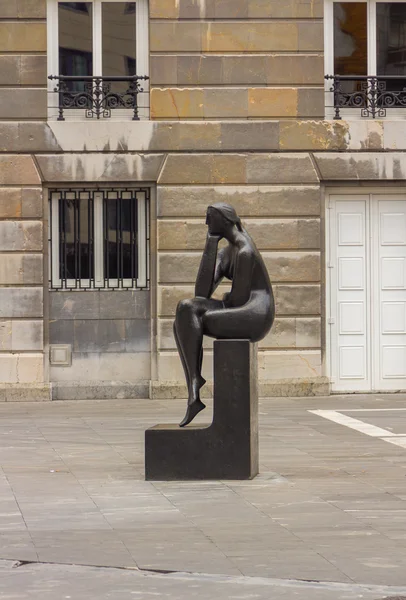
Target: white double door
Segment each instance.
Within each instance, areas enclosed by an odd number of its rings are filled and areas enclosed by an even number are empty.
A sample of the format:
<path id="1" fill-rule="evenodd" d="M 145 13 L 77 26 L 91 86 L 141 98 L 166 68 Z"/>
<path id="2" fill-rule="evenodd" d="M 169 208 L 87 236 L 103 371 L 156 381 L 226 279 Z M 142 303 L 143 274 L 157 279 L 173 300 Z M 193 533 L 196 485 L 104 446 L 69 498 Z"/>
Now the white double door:
<path id="1" fill-rule="evenodd" d="M 365 194 L 334 194 L 329 196 L 329 227 L 327 276 L 329 284 L 328 315 L 330 358 L 330 373 L 333 391 L 393 391 L 406 389 L 406 194 L 384 193 Z"/>

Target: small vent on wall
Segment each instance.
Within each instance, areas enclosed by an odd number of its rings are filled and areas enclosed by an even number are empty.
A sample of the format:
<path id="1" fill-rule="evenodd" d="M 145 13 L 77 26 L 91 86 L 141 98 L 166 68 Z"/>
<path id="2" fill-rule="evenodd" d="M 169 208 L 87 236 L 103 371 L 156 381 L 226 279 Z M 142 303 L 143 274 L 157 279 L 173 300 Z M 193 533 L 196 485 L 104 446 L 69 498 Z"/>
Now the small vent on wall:
<path id="1" fill-rule="evenodd" d="M 72 362 L 72 352 L 71 345 L 68 344 L 50 345 L 50 364 L 54 366 L 71 366 Z"/>

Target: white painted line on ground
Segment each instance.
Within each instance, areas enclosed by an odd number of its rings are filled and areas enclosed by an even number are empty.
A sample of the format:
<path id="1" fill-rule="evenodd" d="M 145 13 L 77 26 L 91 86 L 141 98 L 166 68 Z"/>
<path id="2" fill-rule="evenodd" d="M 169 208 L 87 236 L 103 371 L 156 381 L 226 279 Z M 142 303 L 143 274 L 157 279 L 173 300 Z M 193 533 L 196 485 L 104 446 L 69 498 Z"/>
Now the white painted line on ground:
<path id="1" fill-rule="evenodd" d="M 403 448 L 406 448 L 406 436 L 402 437 L 388 438 L 387 439 L 383 438 L 381 438 L 388 442 L 394 444 Z"/>
<path id="2" fill-rule="evenodd" d="M 406 411 L 406 407 L 404 408 L 376 408 L 350 409 L 342 409 L 341 408 L 342 412 L 385 412 L 402 411 Z"/>
<path id="3" fill-rule="evenodd" d="M 395 435 L 387 430 L 378 427 L 353 418 L 333 410 L 311 410 L 309 412 L 317 415 L 365 434 L 374 437 L 395 437 Z"/>

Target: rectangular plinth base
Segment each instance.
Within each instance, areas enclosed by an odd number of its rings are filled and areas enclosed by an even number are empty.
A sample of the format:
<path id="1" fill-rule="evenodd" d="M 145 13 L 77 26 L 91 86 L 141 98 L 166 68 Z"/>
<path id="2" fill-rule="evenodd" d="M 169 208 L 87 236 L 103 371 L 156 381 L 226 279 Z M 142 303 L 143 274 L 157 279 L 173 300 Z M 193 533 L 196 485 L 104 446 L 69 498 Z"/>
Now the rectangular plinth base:
<path id="1" fill-rule="evenodd" d="M 192 480 L 225 479 L 245 480 L 255 477 L 258 473 L 258 403 L 256 358 L 258 348 L 247 340 L 223 340 L 214 342 L 214 422 L 206 427 L 189 426 L 181 429 L 178 425 L 159 425 L 145 431 L 145 475 L 147 480 Z"/>

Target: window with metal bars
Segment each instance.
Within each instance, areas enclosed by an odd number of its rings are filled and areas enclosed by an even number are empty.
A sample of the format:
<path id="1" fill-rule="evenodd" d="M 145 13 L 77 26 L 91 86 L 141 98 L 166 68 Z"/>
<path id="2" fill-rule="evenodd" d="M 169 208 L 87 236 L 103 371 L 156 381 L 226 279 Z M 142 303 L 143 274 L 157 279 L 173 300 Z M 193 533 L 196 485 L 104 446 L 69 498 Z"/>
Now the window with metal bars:
<path id="1" fill-rule="evenodd" d="M 61 188 L 49 190 L 49 224 L 50 290 L 125 289 L 149 289 L 149 220 L 150 188 L 120 188 L 116 187 L 101 190 L 89 188 Z"/>

